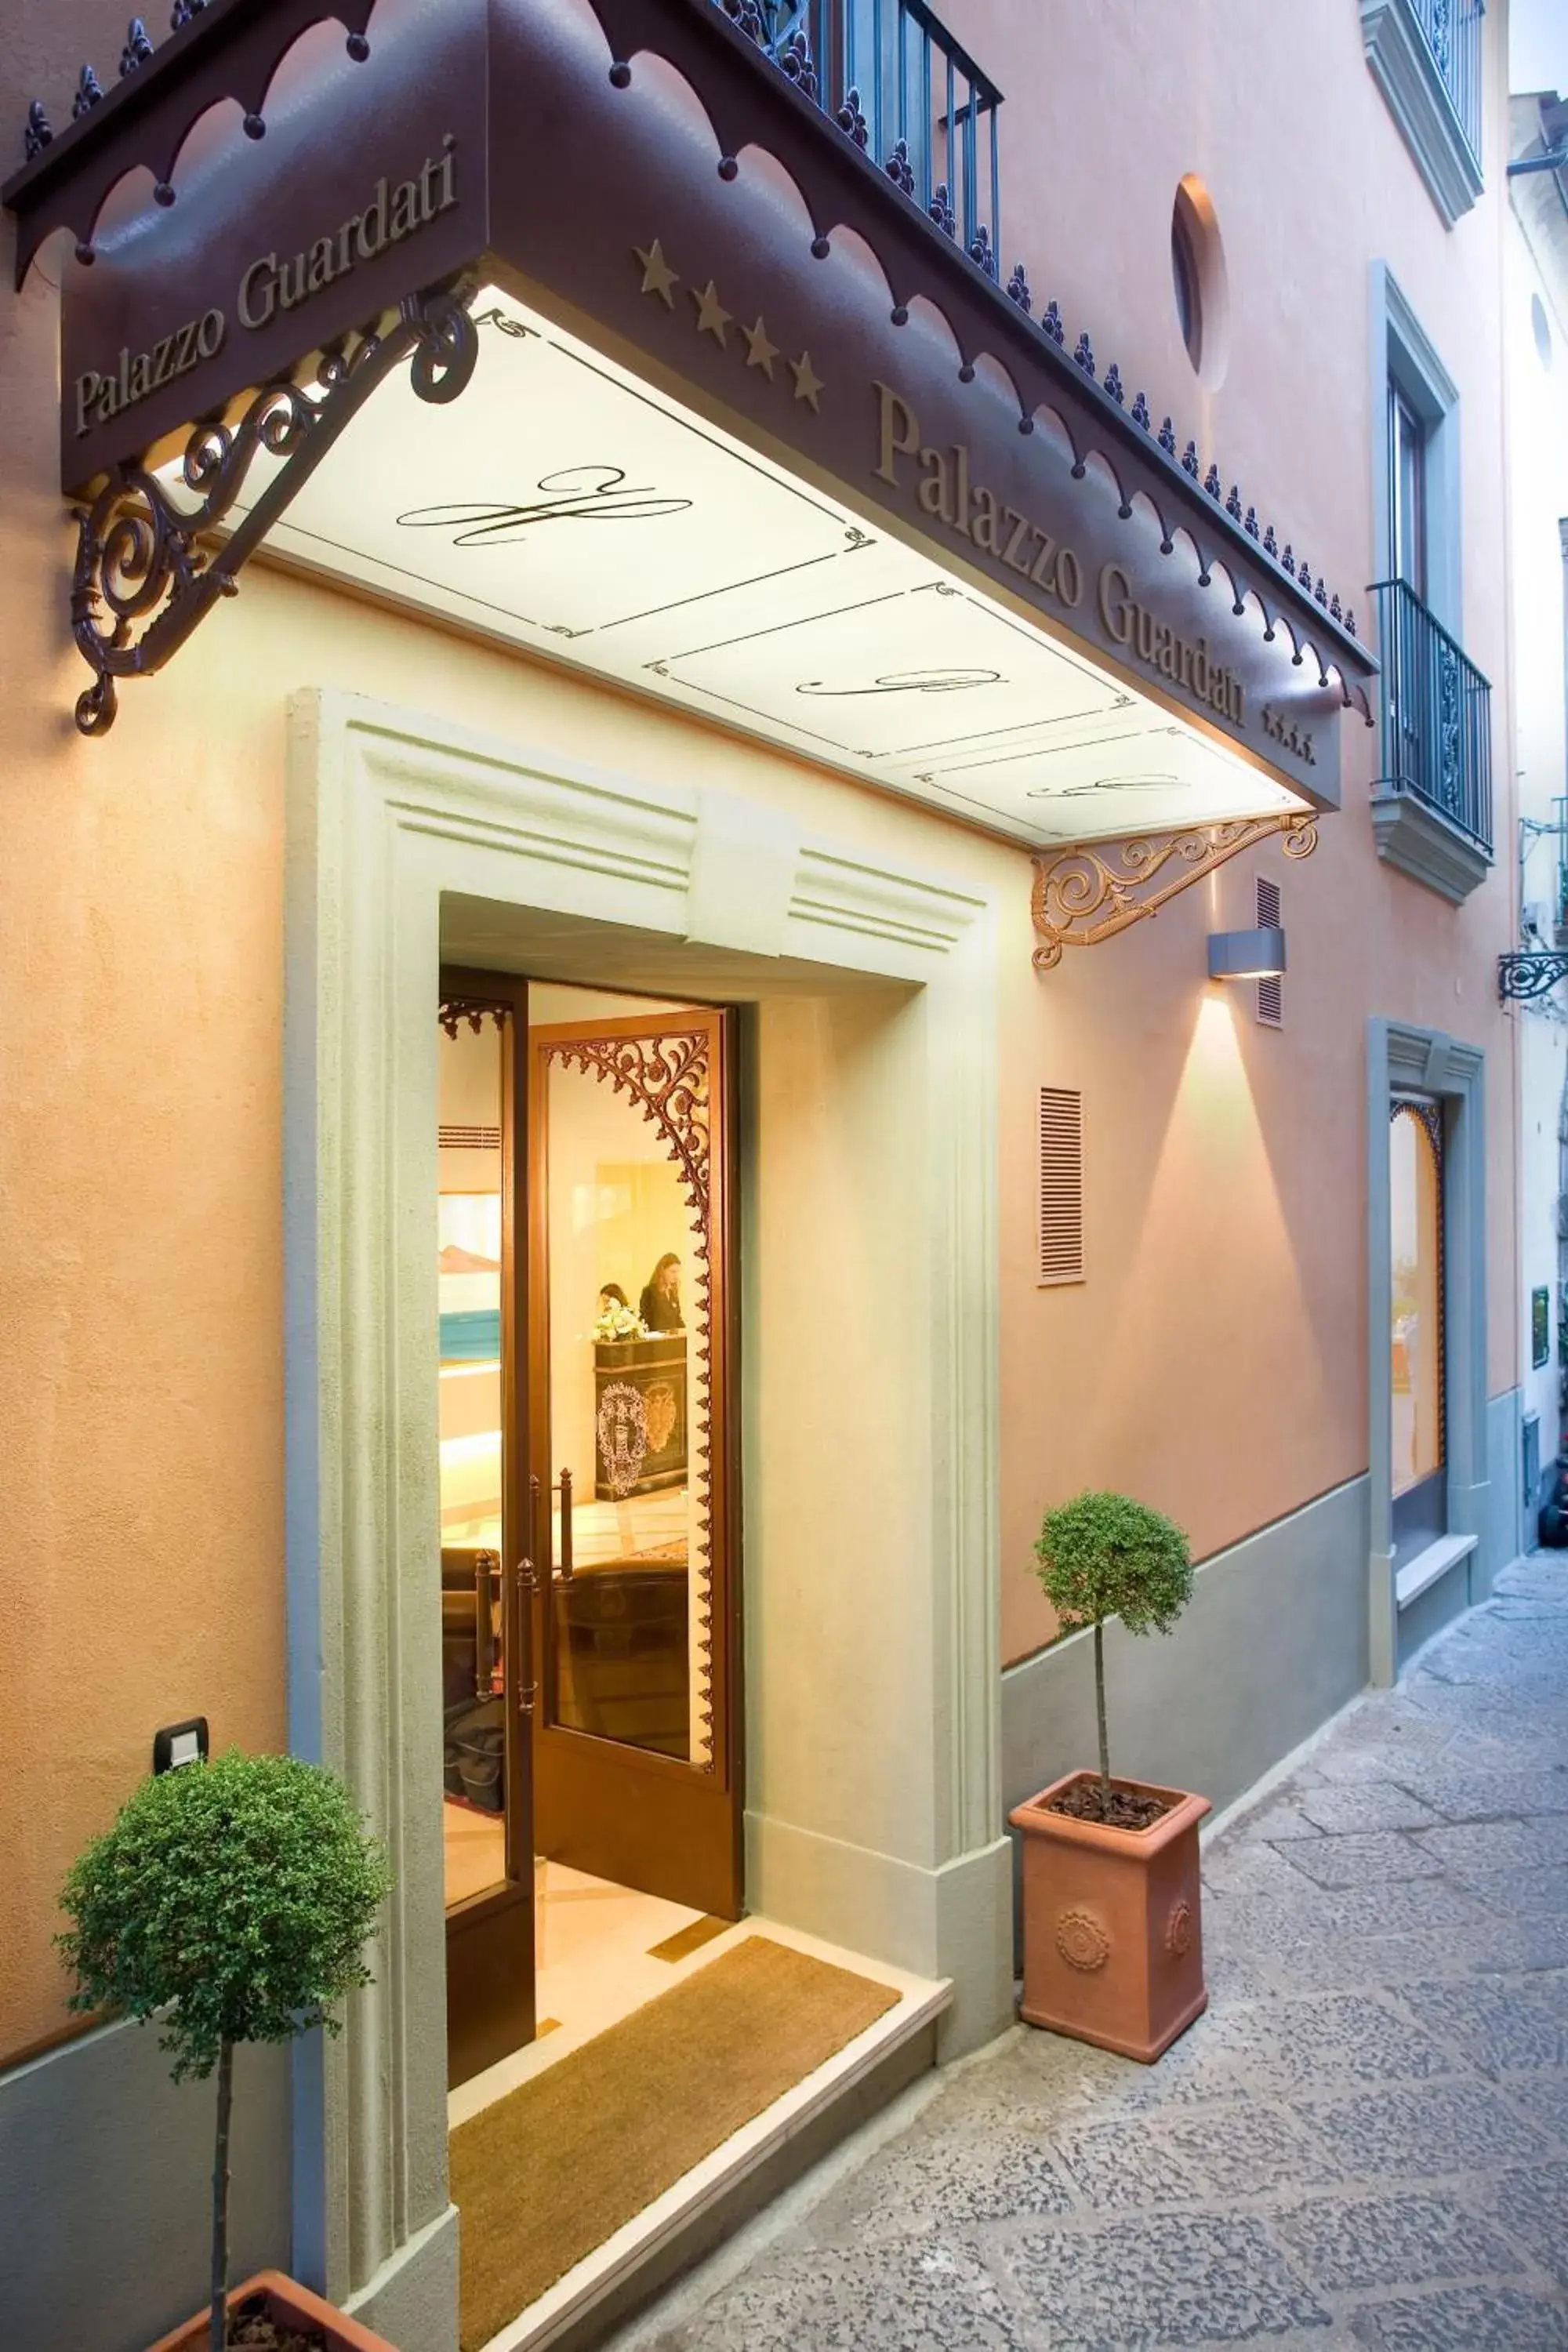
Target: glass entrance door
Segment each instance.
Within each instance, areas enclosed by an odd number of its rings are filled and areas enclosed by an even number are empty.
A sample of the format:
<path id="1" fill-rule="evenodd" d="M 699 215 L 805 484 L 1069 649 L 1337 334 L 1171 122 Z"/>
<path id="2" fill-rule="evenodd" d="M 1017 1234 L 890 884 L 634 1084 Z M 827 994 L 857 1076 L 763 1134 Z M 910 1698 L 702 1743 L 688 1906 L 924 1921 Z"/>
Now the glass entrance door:
<path id="1" fill-rule="evenodd" d="M 725 1014 L 686 1008 L 534 1029 L 531 1036 L 531 1449 L 542 1689 L 535 1734 L 537 1835 L 542 1853 L 581 1871 L 721 1916 L 739 1916 L 741 1888 L 728 1460 L 731 1290 Z"/>
<path id="2" fill-rule="evenodd" d="M 1414 1097 L 1396 1098 L 1391 1105 L 1389 1146 L 1391 1231 L 1391 1478 L 1395 1564 L 1401 1566 L 1447 1530 L 1445 1431 L 1446 1363 L 1444 1168 L 1444 1127 L 1441 1103 Z"/>
<path id="3" fill-rule="evenodd" d="M 442 1810 L 447 1916 L 449 2082 L 458 2084 L 532 2039 L 535 2032 L 535 1895 L 531 1739 L 537 1685 L 523 1373 L 526 1359 L 528 1249 L 515 1173 L 526 1128 L 527 985 L 507 976 L 447 971 L 443 974 L 437 1067 L 441 1655 L 444 1714 Z"/>

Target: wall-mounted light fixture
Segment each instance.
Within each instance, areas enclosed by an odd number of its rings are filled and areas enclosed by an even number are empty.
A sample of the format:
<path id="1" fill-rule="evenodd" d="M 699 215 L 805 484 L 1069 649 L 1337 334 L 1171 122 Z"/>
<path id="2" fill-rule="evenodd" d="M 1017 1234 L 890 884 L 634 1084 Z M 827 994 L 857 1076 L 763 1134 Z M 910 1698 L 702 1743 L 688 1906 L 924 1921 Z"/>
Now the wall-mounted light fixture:
<path id="1" fill-rule="evenodd" d="M 1282 927 L 1264 927 L 1208 934 L 1208 972 L 1211 979 L 1237 980 L 1276 977 L 1286 972 L 1286 938 Z"/>

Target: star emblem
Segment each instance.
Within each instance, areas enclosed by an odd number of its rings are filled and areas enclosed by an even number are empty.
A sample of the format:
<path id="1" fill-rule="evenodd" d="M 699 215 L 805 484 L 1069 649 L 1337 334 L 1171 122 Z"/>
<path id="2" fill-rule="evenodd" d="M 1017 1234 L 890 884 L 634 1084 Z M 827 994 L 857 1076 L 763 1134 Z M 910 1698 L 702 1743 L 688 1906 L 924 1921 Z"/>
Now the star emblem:
<path id="1" fill-rule="evenodd" d="M 809 402 L 814 410 L 820 412 L 818 394 L 825 385 L 812 367 L 809 352 L 804 352 L 799 360 L 790 360 L 788 364 L 795 377 L 795 399 Z"/>
<path id="2" fill-rule="evenodd" d="M 633 247 L 634 254 L 643 269 L 641 290 L 644 294 L 655 294 L 663 301 L 667 309 L 673 309 L 673 288 L 679 281 L 678 275 L 669 268 L 663 254 L 660 240 L 655 237 L 647 249 Z"/>
<path id="3" fill-rule="evenodd" d="M 714 282 L 711 277 L 703 289 L 689 289 L 690 296 L 697 308 L 697 331 L 711 333 L 721 345 L 726 344 L 725 330 L 732 316 L 720 303 Z"/>
<path id="4" fill-rule="evenodd" d="M 773 375 L 773 361 L 779 354 L 779 348 L 767 337 L 763 318 L 760 314 L 754 327 L 742 327 L 741 331 L 748 344 L 747 368 L 760 367 L 771 381 Z"/>

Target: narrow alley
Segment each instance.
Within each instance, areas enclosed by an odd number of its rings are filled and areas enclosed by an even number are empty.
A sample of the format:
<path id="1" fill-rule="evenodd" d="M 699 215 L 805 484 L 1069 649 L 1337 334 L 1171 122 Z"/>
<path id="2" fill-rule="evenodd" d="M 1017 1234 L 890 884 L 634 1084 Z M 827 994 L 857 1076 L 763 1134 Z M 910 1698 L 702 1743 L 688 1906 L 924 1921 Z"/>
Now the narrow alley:
<path id="1" fill-rule="evenodd" d="M 734 2246 L 616 2345 L 622 2352 L 1100 2352 L 1259 2343 L 1349 2352 L 1554 2352 L 1568 2345 L 1568 1570 L 1539 1554 L 1504 1573 L 1493 1598 L 1434 1643 L 1398 1690 L 1370 1695 L 1337 1721 L 1298 1769 L 1212 1841 L 1204 1862 L 1210 2011 L 1152 2070 L 1024 2027 L 936 2090 L 911 2123 L 834 2186 L 737 2272 Z"/>

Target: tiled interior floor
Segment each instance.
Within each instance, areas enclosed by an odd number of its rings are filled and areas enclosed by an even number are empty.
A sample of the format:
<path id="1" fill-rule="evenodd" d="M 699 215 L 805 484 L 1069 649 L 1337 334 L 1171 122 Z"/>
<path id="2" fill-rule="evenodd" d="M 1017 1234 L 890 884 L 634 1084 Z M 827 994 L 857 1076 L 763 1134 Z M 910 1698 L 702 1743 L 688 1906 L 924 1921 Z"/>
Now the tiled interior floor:
<path id="1" fill-rule="evenodd" d="M 1259 2344 L 1313 2352 L 1565 2352 L 1568 2321 L 1568 1555 L 1540 1555 L 1503 1573 L 1494 1596 L 1426 1652 L 1396 1691 L 1370 1695 L 1339 1723 L 1288 1782 L 1215 1839 L 1204 1860 L 1210 2010 L 1152 2070 L 1024 2027 L 946 2084 L 911 2125 L 771 2232 L 767 2221 L 614 2341 L 620 2352 L 1125 2352 Z"/>
<path id="2" fill-rule="evenodd" d="M 616 1502 L 592 1497 L 575 1500 L 573 1514 L 574 1562 L 578 1572 L 611 1562 L 618 1562 L 666 1552 L 672 1545 L 684 1548 L 689 1528 L 689 1490 L 683 1484 Z M 561 1515 L 558 1499 L 553 1506 L 554 1559 L 560 1559 Z"/>

